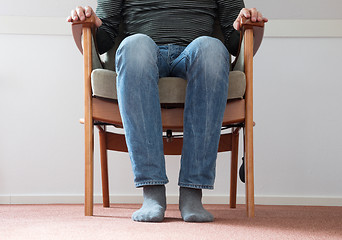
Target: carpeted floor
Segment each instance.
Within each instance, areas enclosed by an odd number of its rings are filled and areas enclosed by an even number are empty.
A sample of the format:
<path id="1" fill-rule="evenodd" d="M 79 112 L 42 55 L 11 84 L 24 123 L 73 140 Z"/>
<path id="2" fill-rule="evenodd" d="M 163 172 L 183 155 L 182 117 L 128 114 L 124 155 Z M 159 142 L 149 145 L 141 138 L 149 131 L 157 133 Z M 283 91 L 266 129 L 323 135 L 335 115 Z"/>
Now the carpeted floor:
<path id="1" fill-rule="evenodd" d="M 292 206 L 256 206 L 256 217 L 252 219 L 247 219 L 244 205 L 240 205 L 234 210 L 225 205 L 206 205 L 207 209 L 215 215 L 215 223 L 186 223 L 182 221 L 177 205 L 168 205 L 165 222 L 159 223 L 140 223 L 134 222 L 129 218 L 133 212 L 138 209 L 140 205 L 119 205 L 115 204 L 105 210 L 100 204 L 95 206 L 93 217 L 83 217 L 83 205 L 0 205 L 0 240 L 22 239 L 27 240 L 35 239 L 43 240 L 68 239 L 79 240 L 98 239 L 105 240 L 110 239 L 137 240 L 141 239 L 158 240 L 198 240 L 205 239 L 216 240 L 225 239 L 229 240 L 238 239 L 248 240 L 269 239 L 281 240 L 286 239 L 325 239 L 342 239 L 342 207 L 314 207 Z"/>

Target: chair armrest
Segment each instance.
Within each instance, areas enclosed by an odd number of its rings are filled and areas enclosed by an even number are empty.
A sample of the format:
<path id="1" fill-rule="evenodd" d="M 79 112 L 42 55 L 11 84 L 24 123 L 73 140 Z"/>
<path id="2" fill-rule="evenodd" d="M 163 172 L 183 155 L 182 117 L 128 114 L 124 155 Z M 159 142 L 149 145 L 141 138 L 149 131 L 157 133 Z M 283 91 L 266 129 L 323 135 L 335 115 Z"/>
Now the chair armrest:
<path id="1" fill-rule="evenodd" d="M 96 17 L 92 16 L 88 18 L 87 18 L 83 21 L 77 20 L 79 21 L 72 21 L 72 34 L 76 45 L 82 54 L 83 54 L 82 39 L 82 31 L 83 27 L 90 27 L 94 32 L 95 28 L 95 18 Z"/>
<path id="2" fill-rule="evenodd" d="M 244 36 L 247 29 L 252 29 L 253 31 L 253 56 L 256 54 L 260 46 L 263 39 L 264 33 L 264 26 L 265 22 L 263 21 L 257 22 L 253 22 L 249 19 L 247 19 L 244 17 L 242 17 L 241 22 L 240 37 L 239 50 L 235 60 L 232 65 L 234 70 L 244 71 Z"/>
<path id="3" fill-rule="evenodd" d="M 84 28 L 90 28 L 91 30 L 91 39 L 87 40 L 90 41 L 92 46 L 92 54 L 91 56 L 93 64 L 92 65 L 92 69 L 103 68 L 104 64 L 101 59 L 100 55 L 97 48 L 95 34 L 96 29 L 95 26 L 95 18 L 96 17 L 92 16 L 88 18 L 87 18 L 83 21 L 77 20 L 79 21 L 72 21 L 72 33 L 75 43 L 82 55 L 83 53 L 83 44 L 82 44 L 84 40 L 82 37 L 82 33 Z"/>
<path id="4" fill-rule="evenodd" d="M 263 21 L 257 22 L 253 22 L 249 19 L 247 19 L 244 17 L 242 17 L 241 22 L 242 29 L 242 33 L 244 33 L 246 29 L 253 29 L 254 37 L 253 51 L 253 55 L 255 55 L 261 44 L 264 34 L 264 26 L 265 22 Z"/>

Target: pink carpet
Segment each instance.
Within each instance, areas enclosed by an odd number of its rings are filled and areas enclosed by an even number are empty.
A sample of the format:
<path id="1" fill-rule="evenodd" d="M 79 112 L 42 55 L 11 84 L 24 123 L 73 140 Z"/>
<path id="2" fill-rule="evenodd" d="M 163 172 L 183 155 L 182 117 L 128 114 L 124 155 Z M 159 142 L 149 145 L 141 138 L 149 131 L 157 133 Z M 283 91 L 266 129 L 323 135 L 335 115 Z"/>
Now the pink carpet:
<path id="1" fill-rule="evenodd" d="M 168 205 L 165 222 L 159 223 L 140 223 L 134 222 L 129 218 L 133 212 L 138 209 L 140 205 L 119 205 L 115 204 L 105 210 L 100 204 L 95 206 L 93 217 L 83 217 L 83 205 L 0 205 L 0 240 L 22 239 L 26 240 L 37 239 L 41 240 L 70 239 L 78 240 L 99 239 L 103 240 L 112 239 L 123 239 L 178 240 L 198 240 L 207 239 L 214 240 L 227 239 L 231 240 L 238 239 L 248 240 L 269 239 L 281 240 L 286 239 L 325 239 L 342 239 L 342 207 L 314 207 L 292 206 L 256 206 L 256 217 L 252 219 L 247 219 L 244 206 L 240 205 L 234 210 L 225 205 L 209 205 L 205 207 L 215 215 L 215 223 L 186 223 L 181 220 L 177 205 Z"/>

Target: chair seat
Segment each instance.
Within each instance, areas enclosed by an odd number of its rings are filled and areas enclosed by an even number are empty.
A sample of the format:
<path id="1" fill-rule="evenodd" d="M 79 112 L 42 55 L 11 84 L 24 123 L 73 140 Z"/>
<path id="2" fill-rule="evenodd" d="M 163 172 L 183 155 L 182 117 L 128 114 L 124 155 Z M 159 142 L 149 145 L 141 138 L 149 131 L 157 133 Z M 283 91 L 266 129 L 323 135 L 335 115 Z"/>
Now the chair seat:
<path id="1" fill-rule="evenodd" d="M 185 98 L 187 82 L 183 78 L 167 77 L 165 78 L 161 78 L 158 83 L 159 87 L 160 103 L 164 104 L 181 103 L 185 103 Z M 108 99 L 117 99 L 116 84 L 116 74 L 114 71 L 103 69 L 94 69 L 91 76 L 93 95 L 97 97 L 100 97 Z M 246 85 L 246 81 L 245 74 L 240 71 L 231 71 L 229 75 L 228 100 L 237 99 L 242 99 L 245 93 Z"/>
<path id="2" fill-rule="evenodd" d="M 93 106 L 93 119 L 96 121 L 102 122 L 115 125 L 117 127 L 122 127 L 122 122 L 117 102 L 98 98 L 94 97 L 92 102 Z M 236 99 L 234 100 L 228 100 L 224 115 L 223 120 L 222 126 L 226 126 L 232 124 L 240 123 L 244 122 L 245 116 L 245 99 Z M 163 130 L 166 131 L 166 130 L 181 131 L 183 130 L 183 114 L 184 108 L 173 108 L 169 109 L 165 108 L 161 108 Z"/>

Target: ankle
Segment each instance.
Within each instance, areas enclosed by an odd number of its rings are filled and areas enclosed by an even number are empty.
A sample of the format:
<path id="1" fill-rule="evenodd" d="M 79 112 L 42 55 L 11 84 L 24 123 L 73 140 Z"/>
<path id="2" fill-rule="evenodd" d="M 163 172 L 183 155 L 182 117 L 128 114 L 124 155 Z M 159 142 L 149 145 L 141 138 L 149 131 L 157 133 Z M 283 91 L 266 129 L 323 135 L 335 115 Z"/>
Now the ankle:
<path id="1" fill-rule="evenodd" d="M 202 196 L 202 189 L 189 188 L 185 187 L 180 187 L 180 202 L 189 199 L 196 200 L 201 202 Z"/>
<path id="2" fill-rule="evenodd" d="M 143 187 L 143 191 L 144 203 L 145 201 L 149 201 L 151 200 L 156 202 L 161 206 L 164 208 L 166 208 L 166 194 L 165 185 L 147 185 Z"/>

